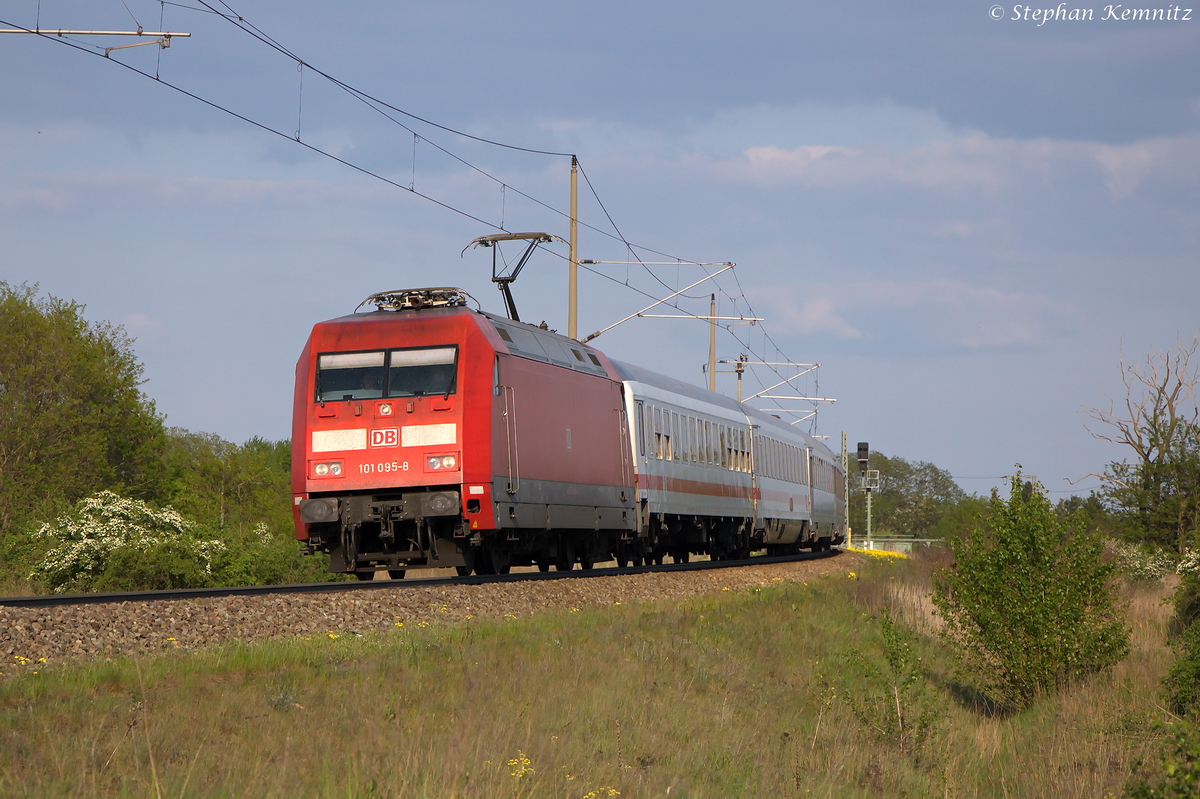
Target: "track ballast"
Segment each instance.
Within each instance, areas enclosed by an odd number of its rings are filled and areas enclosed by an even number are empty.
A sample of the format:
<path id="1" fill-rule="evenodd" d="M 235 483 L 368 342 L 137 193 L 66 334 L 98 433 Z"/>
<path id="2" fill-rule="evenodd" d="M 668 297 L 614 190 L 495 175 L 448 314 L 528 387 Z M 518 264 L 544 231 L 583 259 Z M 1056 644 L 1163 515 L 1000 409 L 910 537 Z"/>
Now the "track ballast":
<path id="1" fill-rule="evenodd" d="M 388 580 L 217 588 L 197 588 L 169 590 L 13 597 L 0 598 L 0 607 L 31 608 L 131 602 L 138 603 L 221 597 L 253 596 L 279 594 L 306 594 L 408 589 L 523 582 L 620 576 L 664 572 L 682 572 L 799 562 L 837 556 L 841 550 L 832 549 L 786 556 L 756 557 L 742 560 L 689 562 L 633 567 L 609 567 L 563 571 L 513 573 L 498 575 L 399 580 Z"/>

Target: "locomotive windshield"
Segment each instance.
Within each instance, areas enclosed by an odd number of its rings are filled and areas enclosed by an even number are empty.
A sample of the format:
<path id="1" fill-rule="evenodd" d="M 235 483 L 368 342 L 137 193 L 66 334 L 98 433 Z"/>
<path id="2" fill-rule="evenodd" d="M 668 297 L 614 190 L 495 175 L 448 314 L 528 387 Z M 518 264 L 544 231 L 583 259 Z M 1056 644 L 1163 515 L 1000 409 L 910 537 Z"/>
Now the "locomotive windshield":
<path id="1" fill-rule="evenodd" d="M 387 397 L 404 397 L 432 395 L 449 395 L 455 393 L 456 383 L 456 357 L 457 351 L 455 347 L 423 348 L 422 349 L 394 350 L 389 353 Z"/>
<path id="2" fill-rule="evenodd" d="M 315 401 L 321 402 L 389 397 L 417 397 L 431 395 L 449 395 L 456 392 L 456 361 L 457 349 L 453 347 L 428 348 L 369 352 L 319 354 Z"/>
<path id="3" fill-rule="evenodd" d="M 372 399 L 382 397 L 385 372 L 385 351 L 351 353 L 323 354 L 318 357 L 317 402 L 357 399 Z"/>

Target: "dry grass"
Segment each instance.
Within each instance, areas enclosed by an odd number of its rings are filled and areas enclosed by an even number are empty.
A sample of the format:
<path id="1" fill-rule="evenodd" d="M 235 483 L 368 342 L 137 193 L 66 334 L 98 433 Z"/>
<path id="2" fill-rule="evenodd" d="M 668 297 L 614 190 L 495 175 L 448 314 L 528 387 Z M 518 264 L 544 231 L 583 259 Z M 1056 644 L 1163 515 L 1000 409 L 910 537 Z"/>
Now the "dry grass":
<path id="1" fill-rule="evenodd" d="M 974 711 L 969 687 L 959 684 L 947 653 L 929 635 L 935 628 L 925 594 L 933 561 L 873 565 L 856 580 L 837 577 L 680 603 L 647 603 L 490 621 L 398 628 L 390 634 L 326 636 L 73 667 L 0 681 L 0 792 L 7 796 L 192 796 L 601 797 L 618 790 L 622 797 L 828 796 L 1089 797 L 1119 794 L 1133 763 L 1155 743 L 1149 728 L 1159 677 L 1166 668 L 1164 588 L 1129 590 L 1135 652 L 1111 673 L 1049 698 L 1017 717 L 993 717 Z M 874 616 L 884 607 L 925 636 L 915 641 L 942 714 L 940 733 L 918 760 L 872 738 L 847 711 L 843 694 L 870 690 L 847 655 L 856 649 L 878 659 L 881 638 Z"/>

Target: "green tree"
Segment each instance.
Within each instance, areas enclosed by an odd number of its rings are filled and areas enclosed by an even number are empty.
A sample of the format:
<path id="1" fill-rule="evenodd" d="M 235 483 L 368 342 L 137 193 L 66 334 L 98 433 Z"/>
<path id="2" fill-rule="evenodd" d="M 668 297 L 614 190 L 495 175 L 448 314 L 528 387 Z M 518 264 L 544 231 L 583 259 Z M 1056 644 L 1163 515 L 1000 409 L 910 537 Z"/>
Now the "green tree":
<path id="1" fill-rule="evenodd" d="M 1118 402 L 1110 402 L 1109 410 L 1090 409 L 1090 415 L 1107 428 L 1101 432 L 1092 431 L 1095 437 L 1130 448 L 1134 460 L 1110 463 L 1102 476 L 1106 484 L 1104 495 L 1113 508 L 1127 538 L 1171 549 L 1179 554 L 1200 543 L 1200 411 L 1197 407 L 1197 388 L 1200 378 L 1191 362 L 1200 343 L 1199 336 L 1188 345 L 1181 342 L 1164 352 L 1152 352 L 1142 364 L 1128 365 L 1122 360 L 1120 367 L 1126 396 Z"/>
<path id="2" fill-rule="evenodd" d="M 951 541 L 955 562 L 935 576 L 933 600 L 945 622 L 943 636 L 954 648 L 964 668 L 983 693 L 1002 706 L 1013 710 L 1026 707 L 1039 695 L 1106 668 L 1127 656 L 1130 638 L 1115 594 L 1113 566 L 1103 561 L 1104 543 L 1098 534 L 1088 530 L 1082 513 L 1066 520 L 1059 518 L 1037 481 L 1024 482 L 1019 470 L 1012 478 L 1008 501 L 994 494 L 986 524 L 971 535 Z"/>
<path id="3" fill-rule="evenodd" d="M 274 533 L 293 539 L 290 479 L 290 444 L 287 440 L 271 441 L 256 437 L 240 445 L 225 441 L 215 434 L 194 433 L 178 428 L 169 428 L 164 461 L 165 485 L 162 494 L 172 505 L 196 521 L 224 534 L 231 533 L 247 534 L 263 523 Z"/>
<path id="4" fill-rule="evenodd" d="M 154 497 L 159 490 L 160 460 L 164 439 L 163 424 L 152 402 L 140 391 L 143 371 L 132 350 L 132 341 L 120 326 L 86 321 L 82 305 L 50 296 L 39 300 L 36 288 L 25 285 L 14 287 L 0 280 L 0 539 L 13 533 L 36 516 L 60 511 L 98 490 L 109 489 L 137 497 Z"/>
<path id="5" fill-rule="evenodd" d="M 911 462 L 901 457 L 890 457 L 873 451 L 869 457 L 868 468 L 880 471 L 880 487 L 872 493 L 872 534 L 920 537 L 928 535 L 948 511 L 967 497 L 948 472 L 931 463 L 919 461 Z M 851 485 L 850 510 L 852 523 L 857 535 L 866 533 L 866 494 L 858 485 L 858 473 L 853 470 L 848 478 Z"/>

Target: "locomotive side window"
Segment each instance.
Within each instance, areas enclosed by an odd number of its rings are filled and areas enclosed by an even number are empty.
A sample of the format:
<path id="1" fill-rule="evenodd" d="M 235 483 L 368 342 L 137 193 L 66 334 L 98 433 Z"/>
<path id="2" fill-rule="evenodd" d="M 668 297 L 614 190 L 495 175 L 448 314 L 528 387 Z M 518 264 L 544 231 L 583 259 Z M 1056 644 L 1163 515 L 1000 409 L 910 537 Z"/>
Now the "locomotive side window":
<path id="1" fill-rule="evenodd" d="M 390 352 L 387 393 L 388 397 L 413 397 L 454 394 L 456 387 L 456 347 L 437 347 L 420 349 L 394 350 Z"/>
<path id="2" fill-rule="evenodd" d="M 318 361 L 316 401 L 320 402 L 356 399 L 371 399 L 383 397 L 385 352 L 378 351 L 319 355 Z"/>

